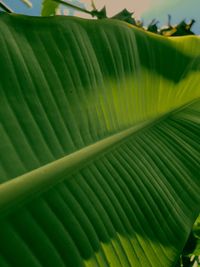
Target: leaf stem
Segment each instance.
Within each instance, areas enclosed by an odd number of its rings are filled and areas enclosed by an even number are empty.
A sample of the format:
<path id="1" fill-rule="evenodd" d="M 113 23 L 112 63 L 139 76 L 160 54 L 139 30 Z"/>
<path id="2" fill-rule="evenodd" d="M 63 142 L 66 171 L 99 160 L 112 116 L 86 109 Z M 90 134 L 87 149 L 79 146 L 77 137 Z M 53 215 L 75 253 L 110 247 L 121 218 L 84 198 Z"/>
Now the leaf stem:
<path id="1" fill-rule="evenodd" d="M 0 2 L 0 8 L 1 8 L 5 11 L 9 13 L 13 13 L 12 9 L 9 8 L 6 4 L 1 1 Z"/>
<path id="2" fill-rule="evenodd" d="M 51 0 L 53 1 L 64 5 L 72 8 L 77 10 L 91 15 L 92 13 L 92 12 L 85 9 L 72 4 L 61 0 Z"/>

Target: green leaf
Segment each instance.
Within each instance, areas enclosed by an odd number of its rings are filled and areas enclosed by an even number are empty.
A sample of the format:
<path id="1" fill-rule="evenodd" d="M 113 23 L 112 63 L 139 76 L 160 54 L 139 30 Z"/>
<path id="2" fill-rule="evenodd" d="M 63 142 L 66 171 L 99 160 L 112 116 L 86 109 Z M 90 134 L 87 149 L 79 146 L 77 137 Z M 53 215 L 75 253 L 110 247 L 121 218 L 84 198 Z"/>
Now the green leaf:
<path id="1" fill-rule="evenodd" d="M 196 238 L 196 244 L 195 248 L 192 253 L 192 255 L 199 256 L 200 256 L 200 214 L 195 222 L 192 230 L 195 238 Z"/>
<path id="2" fill-rule="evenodd" d="M 200 215 L 199 215 L 195 222 L 193 227 L 193 231 L 196 237 L 198 237 L 200 240 Z"/>
<path id="3" fill-rule="evenodd" d="M 63 17 L 43 18 L 0 14 L 0 122 L 0 178 L 2 183 L 0 190 L 0 266 L 27 267 L 56 267 L 66 266 L 75 267 L 138 267 L 142 266 L 166 267 L 175 265 L 190 233 L 193 224 L 200 210 L 200 87 L 200 38 L 195 36 L 167 39 L 135 28 L 126 23 L 114 20 L 87 20 Z"/>
<path id="4" fill-rule="evenodd" d="M 41 15 L 44 16 L 48 16 L 55 15 L 56 13 L 57 8 L 59 7 L 59 3 L 55 2 L 51 0 L 43 0 L 42 3 Z"/>
<path id="5" fill-rule="evenodd" d="M 95 9 L 91 11 L 91 15 L 94 17 L 97 17 L 99 19 L 103 19 L 107 18 L 107 13 L 105 5 L 99 12 L 97 9 Z"/>
<path id="6" fill-rule="evenodd" d="M 133 13 L 134 12 L 130 12 L 126 9 L 123 9 L 123 10 L 114 16 L 113 15 L 112 19 L 116 19 L 124 21 L 129 23 L 133 25 L 136 25 L 136 22 L 134 18 L 132 17 Z"/>

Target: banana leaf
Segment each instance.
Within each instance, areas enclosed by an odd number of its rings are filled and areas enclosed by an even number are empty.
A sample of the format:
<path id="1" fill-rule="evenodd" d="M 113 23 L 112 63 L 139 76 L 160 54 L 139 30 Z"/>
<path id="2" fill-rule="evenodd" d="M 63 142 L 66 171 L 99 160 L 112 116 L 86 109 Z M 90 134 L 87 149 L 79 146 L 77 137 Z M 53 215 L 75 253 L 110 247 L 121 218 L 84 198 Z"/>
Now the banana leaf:
<path id="1" fill-rule="evenodd" d="M 56 11 L 59 7 L 59 3 L 52 1 L 47 0 L 43 0 L 42 3 L 42 8 L 41 15 L 44 16 L 48 16 L 55 15 Z"/>
<path id="2" fill-rule="evenodd" d="M 167 38 L 148 33 L 124 22 L 108 19 L 98 21 L 67 17 L 31 17 L 0 13 L 0 212 L 0 267 L 7 267 L 145 267 L 167 267 L 175 265 L 191 231 L 192 226 L 200 211 L 200 38 L 196 36 Z"/>

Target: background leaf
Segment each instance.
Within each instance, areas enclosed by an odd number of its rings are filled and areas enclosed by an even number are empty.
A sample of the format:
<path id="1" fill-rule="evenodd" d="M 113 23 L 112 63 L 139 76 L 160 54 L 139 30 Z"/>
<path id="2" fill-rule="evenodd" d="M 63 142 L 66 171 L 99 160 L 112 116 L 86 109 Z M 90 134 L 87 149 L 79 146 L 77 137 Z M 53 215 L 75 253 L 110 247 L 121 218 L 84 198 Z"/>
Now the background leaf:
<path id="1" fill-rule="evenodd" d="M 42 2 L 42 6 L 41 15 L 44 16 L 48 16 L 55 15 L 56 13 L 57 8 L 59 7 L 59 3 L 57 3 L 51 0 L 43 0 Z"/>

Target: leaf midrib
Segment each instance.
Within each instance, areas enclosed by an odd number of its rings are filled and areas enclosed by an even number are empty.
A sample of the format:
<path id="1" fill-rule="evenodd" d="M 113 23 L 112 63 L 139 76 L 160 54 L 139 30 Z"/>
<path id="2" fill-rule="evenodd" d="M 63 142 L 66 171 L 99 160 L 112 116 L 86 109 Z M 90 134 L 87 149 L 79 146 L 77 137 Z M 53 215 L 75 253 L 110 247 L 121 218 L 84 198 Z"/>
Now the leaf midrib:
<path id="1" fill-rule="evenodd" d="M 176 113 L 200 100 L 200 97 L 190 102 L 165 114 L 153 119 L 146 120 L 138 124 L 111 136 L 97 142 L 70 154 L 62 158 L 31 171 L 15 178 L 11 180 L 0 185 L 0 216 L 4 216 L 11 212 L 14 207 L 20 206 L 30 201 L 46 191 L 53 186 L 63 181 L 73 173 L 78 171 L 84 166 L 90 162 L 93 161 L 96 156 L 101 154 L 107 151 L 115 145 L 119 144 L 125 139 L 142 130 L 144 130 L 154 125 L 163 120 L 170 115 Z"/>

